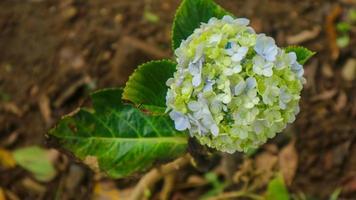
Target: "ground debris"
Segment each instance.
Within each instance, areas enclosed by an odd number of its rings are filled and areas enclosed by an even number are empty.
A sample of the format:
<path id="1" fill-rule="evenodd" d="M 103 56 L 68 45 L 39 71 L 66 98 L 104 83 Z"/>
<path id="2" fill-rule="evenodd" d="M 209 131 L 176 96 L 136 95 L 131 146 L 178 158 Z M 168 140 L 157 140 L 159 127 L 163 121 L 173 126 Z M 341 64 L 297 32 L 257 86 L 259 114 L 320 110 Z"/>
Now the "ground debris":
<path id="1" fill-rule="evenodd" d="M 309 30 L 305 30 L 295 35 L 289 36 L 286 39 L 288 44 L 294 44 L 294 45 L 298 44 L 314 39 L 319 35 L 321 31 L 321 27 L 320 26 L 316 26 Z"/>
<path id="2" fill-rule="evenodd" d="M 337 44 L 337 34 L 335 26 L 337 26 L 335 24 L 337 19 L 342 13 L 342 9 L 340 5 L 336 4 L 337 5 L 333 6 L 329 14 L 326 19 L 326 25 L 325 23 L 327 38 L 328 36 L 328 42 L 330 50 L 330 52 L 332 60 L 336 60 L 339 56 L 340 54 L 340 50 Z"/>
<path id="3" fill-rule="evenodd" d="M 351 81 L 355 80 L 356 74 L 356 60 L 355 58 L 351 58 L 347 60 L 345 65 L 343 67 L 341 73 L 343 78 L 347 81 Z"/>
<path id="4" fill-rule="evenodd" d="M 319 101 L 323 101 L 333 98 L 337 93 L 338 92 L 337 89 L 330 89 L 332 90 L 328 90 L 321 93 L 312 97 L 311 100 L 312 102 Z"/>
<path id="5" fill-rule="evenodd" d="M 298 154 L 295 148 L 295 140 L 292 140 L 290 143 L 281 150 L 278 156 L 279 163 L 279 167 L 282 174 L 287 185 L 291 185 L 295 176 L 297 170 L 298 164 Z"/>
<path id="6" fill-rule="evenodd" d="M 52 121 L 51 115 L 52 113 L 50 106 L 50 100 L 48 96 L 44 94 L 39 97 L 38 105 L 40 109 L 42 116 L 47 125 L 50 125 Z"/>

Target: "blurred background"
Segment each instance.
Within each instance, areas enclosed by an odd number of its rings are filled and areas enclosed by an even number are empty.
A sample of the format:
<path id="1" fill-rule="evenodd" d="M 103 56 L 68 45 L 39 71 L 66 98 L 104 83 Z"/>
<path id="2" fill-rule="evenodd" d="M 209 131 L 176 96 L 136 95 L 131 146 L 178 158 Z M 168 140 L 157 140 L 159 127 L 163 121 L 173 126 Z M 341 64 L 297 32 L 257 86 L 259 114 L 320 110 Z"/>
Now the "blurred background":
<path id="1" fill-rule="evenodd" d="M 53 149 L 46 142 L 45 135 L 60 117 L 85 104 L 89 93 L 99 88 L 123 86 L 131 73 L 140 64 L 148 60 L 172 57 L 170 34 L 172 22 L 179 0 L 0 0 L 0 200 L 35 199 L 127 199 L 135 187 L 140 177 L 116 181 L 94 175 L 91 171 L 74 160 Z M 306 84 L 302 94 L 301 111 L 295 123 L 282 134 L 265 145 L 257 152 L 249 156 L 220 154 L 210 168 L 202 171 L 187 165 L 178 172 L 162 178 L 145 197 L 153 199 L 212 199 L 227 192 L 245 190 L 258 194 L 263 194 L 276 173 L 281 174 L 291 196 L 297 199 L 339 199 L 356 199 L 356 5 L 356 0 L 217 0 L 217 2 L 237 16 L 249 18 L 256 31 L 265 33 L 275 38 L 279 46 L 302 45 L 318 53 L 305 66 Z"/>

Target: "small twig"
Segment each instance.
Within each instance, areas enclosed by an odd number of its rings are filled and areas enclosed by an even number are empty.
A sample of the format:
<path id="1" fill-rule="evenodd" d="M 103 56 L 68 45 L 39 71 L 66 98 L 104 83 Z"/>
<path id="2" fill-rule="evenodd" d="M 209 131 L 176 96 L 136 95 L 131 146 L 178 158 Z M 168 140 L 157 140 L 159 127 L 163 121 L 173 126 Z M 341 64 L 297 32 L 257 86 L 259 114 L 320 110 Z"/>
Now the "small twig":
<path id="1" fill-rule="evenodd" d="M 177 171 L 189 163 L 190 157 L 189 153 L 183 157 L 179 158 L 174 161 L 170 163 L 166 164 L 159 168 L 155 168 L 150 171 L 145 175 L 144 175 L 134 189 L 129 199 L 132 200 L 141 200 L 143 195 L 146 190 L 152 188 L 155 184 L 157 182 L 163 177 L 176 171 Z"/>
<path id="2" fill-rule="evenodd" d="M 85 76 L 71 84 L 71 86 L 64 91 L 57 99 L 54 103 L 54 106 L 57 108 L 61 106 L 67 100 L 81 87 L 86 84 L 89 84 L 91 82 L 91 78 L 89 76 Z"/>
<path id="3" fill-rule="evenodd" d="M 164 177 L 164 184 L 162 190 L 160 194 L 160 198 L 158 199 L 163 200 L 168 200 L 170 195 L 172 191 L 172 189 L 174 185 L 174 183 L 176 176 L 175 174 L 169 174 Z"/>
<path id="4" fill-rule="evenodd" d="M 245 191 L 238 191 L 236 192 L 229 192 L 223 193 L 215 197 L 210 198 L 207 200 L 225 200 L 240 197 L 244 197 L 249 198 L 255 200 L 263 200 L 264 198 L 262 196 Z"/>
<path id="5" fill-rule="evenodd" d="M 311 40 L 315 38 L 320 34 L 321 30 L 322 29 L 318 26 L 316 26 L 312 28 L 314 29 L 309 30 L 305 30 L 295 35 L 289 36 L 288 35 L 287 40 L 286 38 L 288 44 L 298 44 Z"/>
<path id="6" fill-rule="evenodd" d="M 22 117 L 24 113 L 15 103 L 11 102 L 5 102 L 1 104 L 0 105 L 0 111 L 2 111 L 3 109 L 3 111 L 11 113 L 19 117 Z"/>
<path id="7" fill-rule="evenodd" d="M 147 43 L 146 41 L 140 40 L 140 39 L 128 36 L 124 36 L 122 39 L 122 41 L 125 45 L 129 45 L 146 53 L 146 54 L 151 56 L 157 59 L 168 58 L 170 57 L 166 50 L 164 51 L 152 44 Z"/>
<path id="8" fill-rule="evenodd" d="M 342 8 L 339 6 L 341 5 L 337 5 L 333 7 L 330 13 L 327 17 L 325 26 L 328 39 L 331 56 L 332 59 L 335 60 L 339 57 L 340 51 L 340 50 L 337 44 L 337 34 L 335 26 L 336 19 L 342 14 Z"/>
<path id="9" fill-rule="evenodd" d="M 52 111 L 50 107 L 50 101 L 49 97 L 45 94 L 44 94 L 40 96 L 38 103 L 39 108 L 41 113 L 44 120 L 47 125 L 50 125 L 52 120 L 51 115 L 52 115 Z"/>

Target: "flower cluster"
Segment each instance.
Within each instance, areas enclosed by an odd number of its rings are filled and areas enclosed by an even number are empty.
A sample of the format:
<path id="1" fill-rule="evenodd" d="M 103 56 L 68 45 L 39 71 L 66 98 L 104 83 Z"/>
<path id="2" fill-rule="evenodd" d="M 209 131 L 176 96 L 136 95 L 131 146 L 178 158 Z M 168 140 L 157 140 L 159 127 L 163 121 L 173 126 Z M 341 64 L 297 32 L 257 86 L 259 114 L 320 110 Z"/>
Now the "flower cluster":
<path id="1" fill-rule="evenodd" d="M 178 64 L 174 77 L 166 81 L 169 87 L 166 99 L 170 117 L 174 120 L 176 130 L 189 130 L 190 135 L 197 138 L 200 143 L 224 152 L 247 151 L 264 143 L 286 127 L 287 123 L 293 122 L 299 110 L 298 104 L 304 80 L 303 75 L 303 67 L 297 61 L 295 52 L 286 52 L 277 46 L 272 38 L 262 34 L 257 34 L 249 25 L 249 20 L 242 18 L 235 19 L 229 16 L 225 16 L 221 19 L 211 18 L 208 23 L 202 23 L 180 46 L 175 52 Z"/>

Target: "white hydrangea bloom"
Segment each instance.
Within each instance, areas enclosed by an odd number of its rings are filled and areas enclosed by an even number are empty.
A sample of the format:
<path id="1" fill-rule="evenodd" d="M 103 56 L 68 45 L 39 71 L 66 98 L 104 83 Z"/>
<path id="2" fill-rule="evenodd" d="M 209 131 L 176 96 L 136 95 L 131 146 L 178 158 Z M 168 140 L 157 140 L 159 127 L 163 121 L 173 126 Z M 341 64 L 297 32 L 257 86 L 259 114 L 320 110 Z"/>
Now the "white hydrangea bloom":
<path id="1" fill-rule="evenodd" d="M 263 34 L 257 34 L 249 25 L 249 20 L 243 18 L 235 19 L 230 16 L 225 16 L 221 19 L 213 18 L 196 29 L 192 35 L 187 38 L 175 52 L 177 59 L 177 70 L 172 78 L 167 81 L 169 88 L 166 99 L 169 114 L 175 124 L 175 128 L 181 131 L 188 130 L 191 136 L 197 138 L 200 143 L 224 152 L 247 151 L 252 148 L 256 148 L 285 128 L 287 124 L 293 122 L 299 111 L 298 104 L 303 81 L 303 66 L 297 62 L 297 55 L 293 52 L 287 53 L 282 49 L 278 47 L 273 39 Z"/>

